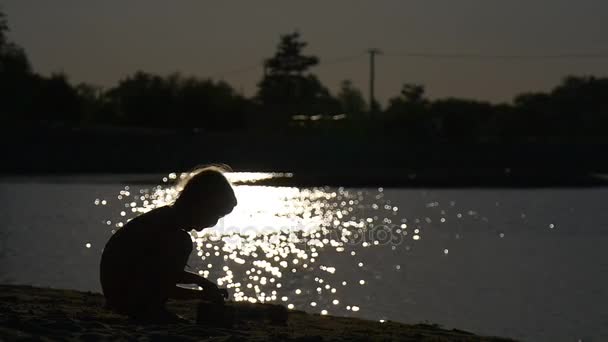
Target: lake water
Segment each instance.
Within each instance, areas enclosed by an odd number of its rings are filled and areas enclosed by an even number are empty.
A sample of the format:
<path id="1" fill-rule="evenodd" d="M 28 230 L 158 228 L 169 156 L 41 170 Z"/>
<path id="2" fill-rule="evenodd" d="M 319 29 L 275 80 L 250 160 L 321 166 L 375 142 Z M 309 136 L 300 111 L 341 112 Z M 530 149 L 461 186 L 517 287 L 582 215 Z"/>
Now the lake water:
<path id="1" fill-rule="evenodd" d="M 268 187 L 239 185 L 234 187 L 240 204 L 233 212 L 205 234 L 192 236 L 196 247 L 188 263 L 192 269 L 227 287 L 236 300 L 273 302 L 314 313 L 413 323 L 426 321 L 477 333 L 510 337 L 527 341 L 608 341 L 608 213 L 606 188 L 524 190 L 486 189 L 438 190 Z M 113 232 L 135 215 L 171 201 L 176 191 L 159 179 L 159 184 L 143 185 L 111 175 L 94 179 L 74 178 L 3 179 L 0 183 L 0 283 L 37 285 L 99 292 L 98 265 L 102 248 Z M 232 174 L 232 179 L 257 178 L 261 175 Z M 180 177 L 172 174 L 165 179 Z"/>

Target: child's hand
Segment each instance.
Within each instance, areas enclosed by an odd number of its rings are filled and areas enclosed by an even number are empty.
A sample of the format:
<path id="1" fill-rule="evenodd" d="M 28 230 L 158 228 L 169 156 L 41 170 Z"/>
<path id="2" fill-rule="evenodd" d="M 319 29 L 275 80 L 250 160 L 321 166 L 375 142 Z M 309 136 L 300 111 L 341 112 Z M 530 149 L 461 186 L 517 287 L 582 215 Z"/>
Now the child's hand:
<path id="1" fill-rule="evenodd" d="M 218 289 L 219 293 L 223 296 L 224 299 L 228 299 L 229 298 L 229 294 L 227 290 L 228 289 Z"/>
<path id="2" fill-rule="evenodd" d="M 203 299 L 208 300 L 215 303 L 224 303 L 224 300 L 228 297 L 228 293 L 226 289 L 215 289 L 210 291 L 205 294 L 204 295 Z"/>

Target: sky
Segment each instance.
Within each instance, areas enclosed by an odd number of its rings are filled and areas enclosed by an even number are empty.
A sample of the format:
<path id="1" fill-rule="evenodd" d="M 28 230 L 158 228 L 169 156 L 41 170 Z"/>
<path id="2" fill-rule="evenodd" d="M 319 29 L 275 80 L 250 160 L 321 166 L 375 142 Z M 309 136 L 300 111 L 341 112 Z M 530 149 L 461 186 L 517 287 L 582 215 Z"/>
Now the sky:
<path id="1" fill-rule="evenodd" d="M 511 101 L 516 94 L 531 91 L 548 91 L 568 75 L 608 76 L 608 40 L 605 33 L 608 29 L 608 1 L 602 0 L 410 0 L 311 0 L 303 1 L 267 0 L 217 1 L 195 0 L 110 0 L 98 1 L 66 0 L 1 0 L 0 6 L 7 15 L 11 29 L 10 38 L 25 49 L 35 70 L 40 73 L 65 72 L 73 82 L 85 82 L 106 87 L 113 86 L 122 78 L 138 70 L 163 74 L 179 72 L 185 75 L 223 79 L 248 96 L 254 94 L 262 73 L 262 60 L 272 56 L 281 35 L 298 29 L 309 45 L 304 52 L 319 56 L 321 64 L 312 70 L 334 93 L 342 80 L 351 79 L 367 97 L 369 85 L 369 59 L 366 49 L 377 48 L 383 50 L 376 63 L 376 96 L 382 103 L 397 95 L 404 83 L 424 84 L 430 98 L 458 97 L 497 102 Z M 407 56 L 417 54 L 523 55 L 528 56 L 574 54 L 605 54 L 603 58 L 438 58 Z"/>

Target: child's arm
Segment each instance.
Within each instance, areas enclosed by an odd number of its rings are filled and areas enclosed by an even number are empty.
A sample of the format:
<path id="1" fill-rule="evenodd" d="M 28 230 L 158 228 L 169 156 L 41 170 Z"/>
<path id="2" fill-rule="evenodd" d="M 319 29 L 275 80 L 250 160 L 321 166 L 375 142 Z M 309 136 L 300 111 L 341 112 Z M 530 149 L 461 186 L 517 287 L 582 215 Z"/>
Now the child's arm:
<path id="1" fill-rule="evenodd" d="M 171 289 L 170 294 L 169 293 L 170 298 L 176 299 L 187 300 L 200 299 L 202 295 L 202 291 L 197 290 L 193 290 L 177 286 L 175 286 Z"/>
<path id="2" fill-rule="evenodd" d="M 221 293 L 215 292 L 210 292 L 203 290 L 203 291 L 184 288 L 178 286 L 174 286 L 169 293 L 169 297 L 173 299 L 182 300 L 206 300 L 221 303 L 225 300 Z"/>
<path id="3" fill-rule="evenodd" d="M 200 286 L 205 290 L 210 291 L 219 290 L 218 286 L 214 283 L 210 281 L 205 278 L 193 273 L 184 270 L 181 274 L 181 276 L 177 283 L 188 284 L 196 284 Z"/>
<path id="4" fill-rule="evenodd" d="M 218 297 L 224 299 L 228 299 L 229 295 L 228 291 L 225 289 L 219 289 L 217 285 L 205 278 L 193 273 L 184 270 L 178 283 L 191 284 L 196 284 L 202 287 L 207 296 L 212 297 L 206 299 L 212 299 Z"/>

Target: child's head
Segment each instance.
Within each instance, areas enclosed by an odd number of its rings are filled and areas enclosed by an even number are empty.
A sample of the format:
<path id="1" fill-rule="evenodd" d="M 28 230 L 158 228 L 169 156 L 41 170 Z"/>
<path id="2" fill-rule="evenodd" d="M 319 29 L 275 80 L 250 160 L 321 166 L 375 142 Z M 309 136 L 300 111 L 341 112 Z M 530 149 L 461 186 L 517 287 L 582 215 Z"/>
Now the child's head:
<path id="1" fill-rule="evenodd" d="M 230 183 L 222 173 L 229 171 L 229 168 L 222 166 L 207 166 L 191 172 L 177 187 L 183 189 L 173 205 L 177 210 L 182 219 L 193 228 L 200 230 L 205 228 L 214 226 L 220 218 L 230 213 L 237 203 L 234 192 Z"/>

